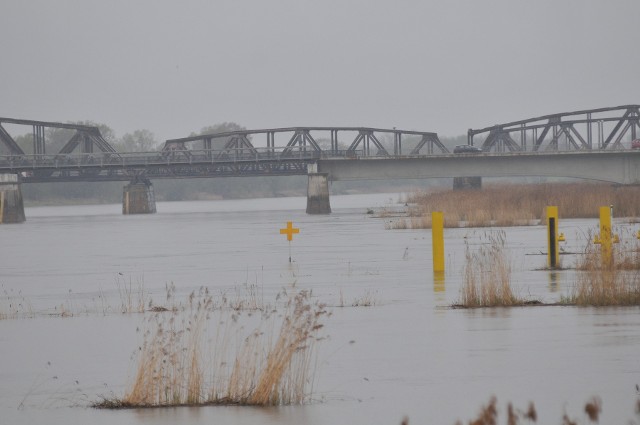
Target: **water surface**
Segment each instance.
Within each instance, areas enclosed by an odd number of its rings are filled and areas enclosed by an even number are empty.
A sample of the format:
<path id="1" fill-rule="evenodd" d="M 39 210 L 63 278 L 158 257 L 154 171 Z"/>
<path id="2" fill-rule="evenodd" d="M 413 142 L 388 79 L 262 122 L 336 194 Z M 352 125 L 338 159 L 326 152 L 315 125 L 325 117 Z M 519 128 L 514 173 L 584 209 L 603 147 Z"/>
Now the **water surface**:
<path id="1" fill-rule="evenodd" d="M 0 226 L 0 282 L 3 291 L 0 312 L 20 311 L 15 317 L 0 321 L 0 411 L 1 423 L 93 424 L 256 423 L 289 424 L 397 424 L 406 414 L 414 424 L 452 424 L 457 419 L 468 420 L 495 394 L 502 410 L 507 400 L 524 409 L 530 400 L 537 405 L 540 423 L 558 423 L 564 411 L 579 418 L 585 401 L 596 394 L 603 399 L 602 423 L 625 423 L 633 417 L 636 384 L 640 383 L 640 310 L 636 308 L 609 308 L 537 307 L 505 309 L 461 310 L 447 308 L 458 299 L 466 246 L 475 247 L 491 229 L 445 229 L 446 271 L 444 284 L 434 282 L 431 264 L 431 235 L 429 230 L 385 230 L 385 219 L 367 214 L 367 208 L 394 210 L 403 208 L 398 194 L 333 196 L 331 216 L 306 216 L 304 197 L 230 201 L 159 203 L 155 216 L 121 216 L 121 205 L 46 207 L 26 208 L 27 223 Z M 122 290 L 129 283 L 133 289 L 144 287 L 145 300 L 161 304 L 168 285 L 175 285 L 178 298 L 206 285 L 213 293 L 242 291 L 253 285 L 267 302 L 284 288 L 313 289 L 314 298 L 331 306 L 332 316 L 325 321 L 328 338 L 320 347 L 313 401 L 307 405 L 272 408 L 213 407 L 115 411 L 96 410 L 85 407 L 102 396 L 122 395 L 131 379 L 145 314 L 121 314 Z M 504 228 L 514 271 L 514 286 L 521 295 L 552 303 L 569 292 L 575 271 L 545 272 L 546 243 L 544 226 Z M 564 251 L 581 252 L 588 231 L 597 227 L 596 220 L 560 220 L 560 229 L 568 236 Z M 290 246 L 279 232 L 288 220 L 301 229 Z M 368 297 L 376 303 L 370 307 L 349 307 L 352 302 Z M 564 255 L 563 265 L 572 266 L 576 256 Z"/>

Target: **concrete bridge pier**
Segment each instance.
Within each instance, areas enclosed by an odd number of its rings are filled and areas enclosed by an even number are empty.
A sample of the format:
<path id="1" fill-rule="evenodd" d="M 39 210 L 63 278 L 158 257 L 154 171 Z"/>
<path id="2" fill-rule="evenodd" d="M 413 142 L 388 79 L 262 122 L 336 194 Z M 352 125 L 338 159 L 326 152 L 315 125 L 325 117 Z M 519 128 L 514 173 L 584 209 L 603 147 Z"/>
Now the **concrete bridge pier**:
<path id="1" fill-rule="evenodd" d="M 460 190 L 471 189 L 478 190 L 482 188 L 482 177 L 454 177 L 453 184 L 453 190 Z"/>
<path id="2" fill-rule="evenodd" d="M 21 223 L 26 220 L 24 210 L 23 201 L 20 184 L 17 174 L 0 174 L 0 224 L 11 223 Z"/>
<path id="3" fill-rule="evenodd" d="M 122 210 L 124 215 L 133 214 L 151 214 L 156 213 L 156 205 L 154 192 L 152 183 L 147 178 L 136 178 L 123 188 L 123 208 Z"/>
<path id="4" fill-rule="evenodd" d="M 331 212 L 328 182 L 328 173 L 318 173 L 316 164 L 308 165 L 308 178 L 307 203 L 306 214 L 330 214 Z"/>

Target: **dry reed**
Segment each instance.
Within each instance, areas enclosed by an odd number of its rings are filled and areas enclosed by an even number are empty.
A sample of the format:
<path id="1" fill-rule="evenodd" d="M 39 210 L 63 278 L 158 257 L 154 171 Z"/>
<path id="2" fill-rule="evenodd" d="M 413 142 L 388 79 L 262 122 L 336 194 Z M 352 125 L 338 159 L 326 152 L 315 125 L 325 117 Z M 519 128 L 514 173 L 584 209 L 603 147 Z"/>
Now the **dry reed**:
<path id="1" fill-rule="evenodd" d="M 308 301 L 308 293 L 304 292 L 296 295 L 289 304 L 278 335 L 275 342 L 271 347 L 266 357 L 266 367 L 259 372 L 257 384 L 248 398 L 248 403 L 258 405 L 271 405 L 301 403 L 304 399 L 304 388 L 308 380 L 312 350 L 308 350 L 316 342 L 316 334 L 323 326 L 320 322 L 321 317 L 327 313 L 323 305 L 316 305 L 315 309 Z"/>
<path id="2" fill-rule="evenodd" d="M 262 291 L 257 284 L 250 284 L 246 283 L 242 285 L 242 289 L 235 287 L 232 296 L 228 295 L 226 292 L 222 294 L 221 300 L 222 298 L 221 308 L 229 308 L 240 311 L 243 310 L 259 310 L 263 311 L 270 306 L 265 305 Z"/>
<path id="3" fill-rule="evenodd" d="M 121 304 L 120 309 L 122 313 L 126 314 L 135 312 L 140 313 L 144 312 L 146 301 L 146 294 L 144 284 L 144 277 L 138 278 L 134 284 L 133 279 L 129 277 L 128 282 L 122 274 L 116 275 L 116 284 L 120 298 Z"/>
<path id="4" fill-rule="evenodd" d="M 593 237 L 589 234 L 584 251 L 578 261 L 576 281 L 571 294 L 562 301 L 568 304 L 575 304 L 581 306 L 617 306 L 640 305 L 640 256 L 638 252 L 637 241 L 632 244 L 629 242 L 630 238 L 624 238 L 622 243 L 613 245 L 611 263 L 602 259 L 600 246 L 593 243 Z"/>
<path id="5" fill-rule="evenodd" d="M 366 290 L 364 294 L 360 297 L 355 299 L 351 304 L 352 307 L 369 307 L 377 305 L 377 291 Z"/>
<path id="6" fill-rule="evenodd" d="M 481 238 L 481 243 L 478 249 L 472 250 L 465 240 L 465 264 L 463 272 L 463 285 L 461 289 L 460 301 L 456 306 L 468 308 L 523 305 L 527 302 L 514 295 L 511 286 L 511 264 L 505 248 L 505 231 L 486 232 Z"/>
<path id="7" fill-rule="evenodd" d="M 513 407 L 509 402 L 507 406 L 507 425 L 518 425 L 522 419 L 530 423 L 537 423 L 538 414 L 534 405 L 531 401 L 526 410 L 521 410 Z M 497 425 L 499 415 L 496 398 L 494 395 L 486 406 L 482 406 L 478 414 L 477 418 L 468 422 L 469 425 Z M 594 397 L 585 404 L 584 411 L 588 420 L 593 423 L 598 423 L 602 409 L 602 403 L 599 397 Z M 572 419 L 565 413 L 562 419 L 562 425 L 576 425 L 580 423 L 577 419 Z M 455 425 L 463 425 L 463 422 L 458 420 Z M 409 423 L 406 418 L 402 423 Z"/>
<path id="8" fill-rule="evenodd" d="M 445 227 L 465 227 L 509 226 L 535 224 L 544 219 L 545 207 L 549 205 L 557 205 L 563 218 L 594 218 L 598 216 L 598 207 L 602 205 L 614 205 L 616 216 L 634 218 L 640 216 L 640 186 L 618 186 L 596 183 L 547 183 L 545 184 L 518 184 L 488 185 L 481 190 L 453 190 L 438 192 L 417 192 L 407 200 L 415 205 L 408 210 L 409 219 L 400 219 L 401 225 L 397 225 L 391 222 L 385 224 L 386 229 L 403 228 L 431 228 L 430 212 L 435 211 L 443 211 L 445 216 Z"/>
<path id="9" fill-rule="evenodd" d="M 538 414 L 533 402 L 530 402 L 526 410 L 518 409 L 513 407 L 512 403 L 508 403 L 506 411 L 506 425 L 517 425 L 523 421 L 530 423 L 536 423 L 538 418 Z M 476 418 L 469 421 L 468 425 L 498 425 L 499 411 L 497 403 L 497 398 L 493 395 L 487 405 L 481 407 Z M 585 415 L 585 419 L 592 423 L 598 423 L 602 412 L 602 400 L 596 396 L 590 399 L 585 405 L 583 410 Z M 575 418 L 570 418 L 568 414 L 564 412 L 561 423 L 563 425 L 577 425 L 585 422 Z M 636 401 L 635 413 L 640 419 L 640 399 Z M 401 425 L 409 425 L 409 418 L 405 416 L 402 420 Z M 463 421 L 459 420 L 454 424 L 459 425 L 463 425 Z M 628 424 L 636 424 L 637 422 L 630 420 Z"/>
<path id="10" fill-rule="evenodd" d="M 286 303 L 278 333 L 266 332 L 261 328 L 278 316 L 275 310 L 261 315 L 261 325 L 230 350 L 232 339 L 241 334 L 239 312 L 229 309 L 218 311 L 223 317 L 216 320 L 215 338 L 209 340 L 206 328 L 215 307 L 213 298 L 205 288 L 197 294 L 191 293 L 187 309 L 155 314 L 150 318 L 143 345 L 139 349 L 138 364 L 133 385 L 122 399 L 112 399 L 96 403 L 95 407 L 115 408 L 218 404 L 265 405 L 294 404 L 304 402 L 309 395 L 308 389 L 313 380 L 312 360 L 315 354 L 314 348 L 322 325 L 320 321 L 327 313 L 323 305 L 311 302 L 309 292 L 303 291 L 291 295 Z"/>

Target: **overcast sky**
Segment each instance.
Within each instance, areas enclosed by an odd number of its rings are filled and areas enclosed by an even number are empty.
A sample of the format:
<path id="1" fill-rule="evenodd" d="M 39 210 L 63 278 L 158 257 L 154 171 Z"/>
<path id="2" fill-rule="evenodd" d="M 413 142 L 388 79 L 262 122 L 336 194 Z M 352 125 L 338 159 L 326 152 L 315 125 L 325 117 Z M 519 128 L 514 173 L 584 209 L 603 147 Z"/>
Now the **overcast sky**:
<path id="1" fill-rule="evenodd" d="M 366 1 L 332 0 L 133 1 L 99 0 L 58 1 L 0 0 L 0 116 L 53 121 L 91 120 L 111 126 L 119 136 L 137 129 L 150 129 L 160 141 L 184 136 L 203 127 L 230 120 L 252 129 L 288 126 L 368 126 L 433 131 L 445 136 L 464 134 L 469 129 L 556 112 L 640 103 L 640 0 L 518 0 Z"/>

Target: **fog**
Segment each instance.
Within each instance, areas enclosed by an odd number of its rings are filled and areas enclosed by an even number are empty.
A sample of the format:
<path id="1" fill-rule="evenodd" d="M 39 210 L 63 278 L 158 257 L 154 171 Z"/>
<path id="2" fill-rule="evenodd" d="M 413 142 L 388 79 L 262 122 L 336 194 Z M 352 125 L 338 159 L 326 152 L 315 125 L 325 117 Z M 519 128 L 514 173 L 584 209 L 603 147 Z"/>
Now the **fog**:
<path id="1" fill-rule="evenodd" d="M 137 129 L 150 129 L 158 140 L 180 137 L 219 122 L 234 121 L 250 129 L 289 126 L 369 126 L 434 131 L 445 137 L 463 134 L 469 129 L 556 112 L 640 103 L 639 71 L 640 2 L 633 0 L 518 1 L 513 0 L 383 1 L 378 0 L 186 1 L 39 1 L 3 0 L 0 15 L 1 62 L 0 69 L 0 117 L 56 121 L 90 120 L 111 126 L 119 136 Z"/>

